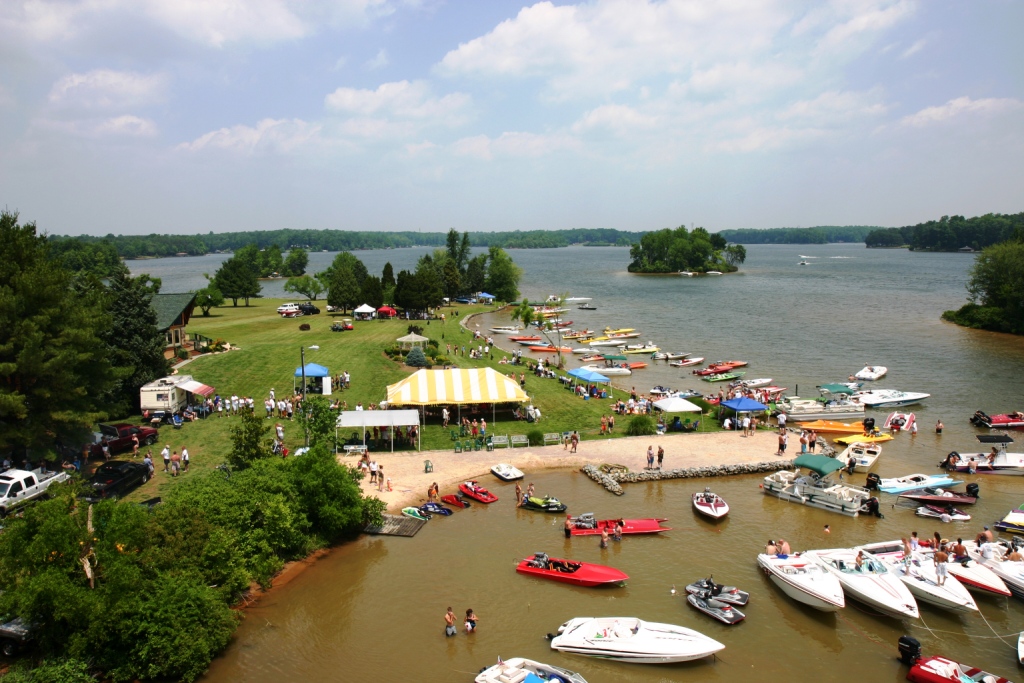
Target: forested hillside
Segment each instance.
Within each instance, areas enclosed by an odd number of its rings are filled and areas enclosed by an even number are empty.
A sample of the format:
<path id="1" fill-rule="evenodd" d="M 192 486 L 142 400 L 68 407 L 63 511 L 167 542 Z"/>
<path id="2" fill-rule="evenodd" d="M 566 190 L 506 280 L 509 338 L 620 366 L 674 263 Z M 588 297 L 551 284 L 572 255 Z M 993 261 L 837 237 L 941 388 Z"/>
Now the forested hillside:
<path id="1" fill-rule="evenodd" d="M 878 228 L 871 226 L 819 226 L 806 228 L 739 229 L 719 231 L 719 235 L 729 242 L 739 244 L 820 244 L 842 242 L 863 242 L 868 233 Z"/>
<path id="2" fill-rule="evenodd" d="M 942 251 L 957 251 L 966 246 L 976 251 L 1010 239 L 1018 228 L 1024 228 L 1024 213 L 1013 214 L 988 214 L 971 218 L 960 216 L 944 216 L 939 219 L 900 228 L 879 229 L 871 232 L 865 240 L 868 247 L 889 247 L 908 246 L 913 250 Z"/>

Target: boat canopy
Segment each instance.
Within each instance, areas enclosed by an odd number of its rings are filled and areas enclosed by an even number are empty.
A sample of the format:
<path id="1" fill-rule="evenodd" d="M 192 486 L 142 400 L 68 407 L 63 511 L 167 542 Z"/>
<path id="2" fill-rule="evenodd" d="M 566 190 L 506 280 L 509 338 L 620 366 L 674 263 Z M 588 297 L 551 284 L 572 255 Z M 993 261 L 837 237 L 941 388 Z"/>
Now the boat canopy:
<path id="1" fill-rule="evenodd" d="M 624 361 L 628 358 L 624 355 L 603 355 L 603 359 L 606 361 Z"/>
<path id="2" fill-rule="evenodd" d="M 1008 444 L 1014 442 L 1013 438 L 1007 435 L 995 434 L 985 434 L 983 435 L 975 435 L 979 442 L 987 444 Z"/>
<path id="3" fill-rule="evenodd" d="M 818 386 L 820 390 L 835 394 L 842 394 L 851 395 L 855 392 L 849 387 L 842 384 L 831 383 L 829 384 L 825 384 Z"/>
<path id="4" fill-rule="evenodd" d="M 797 457 L 793 462 L 794 466 L 804 468 L 816 473 L 822 478 L 837 471 L 843 469 L 844 465 L 836 459 L 825 456 L 805 454 Z"/>

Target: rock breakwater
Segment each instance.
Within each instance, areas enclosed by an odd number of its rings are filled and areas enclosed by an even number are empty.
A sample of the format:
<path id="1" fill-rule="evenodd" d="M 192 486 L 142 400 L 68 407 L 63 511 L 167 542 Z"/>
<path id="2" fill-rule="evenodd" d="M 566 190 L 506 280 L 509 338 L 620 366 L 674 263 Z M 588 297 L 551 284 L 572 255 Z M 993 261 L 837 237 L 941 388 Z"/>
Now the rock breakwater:
<path id="1" fill-rule="evenodd" d="M 581 470 L 588 477 L 616 495 L 623 495 L 624 491 L 621 484 L 664 480 L 671 479 L 728 476 L 772 472 L 792 468 L 792 460 L 773 460 L 751 463 L 707 466 L 658 470 L 646 470 L 639 472 L 619 472 L 605 473 L 592 464 L 585 465 Z"/>

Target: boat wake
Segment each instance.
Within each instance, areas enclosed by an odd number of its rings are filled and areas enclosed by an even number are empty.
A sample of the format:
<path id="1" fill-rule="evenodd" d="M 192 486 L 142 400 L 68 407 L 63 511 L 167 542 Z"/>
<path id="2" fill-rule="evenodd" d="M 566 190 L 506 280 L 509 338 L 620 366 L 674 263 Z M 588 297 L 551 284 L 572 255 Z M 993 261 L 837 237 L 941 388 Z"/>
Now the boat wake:
<path id="1" fill-rule="evenodd" d="M 858 257 L 844 256 L 831 256 L 830 259 L 854 259 Z"/>

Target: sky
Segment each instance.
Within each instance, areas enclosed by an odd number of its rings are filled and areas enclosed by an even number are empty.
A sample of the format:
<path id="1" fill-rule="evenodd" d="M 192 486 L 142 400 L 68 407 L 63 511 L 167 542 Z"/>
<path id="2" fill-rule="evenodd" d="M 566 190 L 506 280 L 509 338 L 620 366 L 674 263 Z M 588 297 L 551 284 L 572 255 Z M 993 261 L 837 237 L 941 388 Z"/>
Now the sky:
<path id="1" fill-rule="evenodd" d="M 1011 0 L 600 0 L 526 3 L 494 0 L 0 0 L 0 204 L 51 234 L 138 234 L 280 229 L 475 231 L 587 228 L 643 230 L 698 224 L 710 230 L 828 225 L 906 225 L 947 215 L 1024 212 L 1024 3 Z"/>

